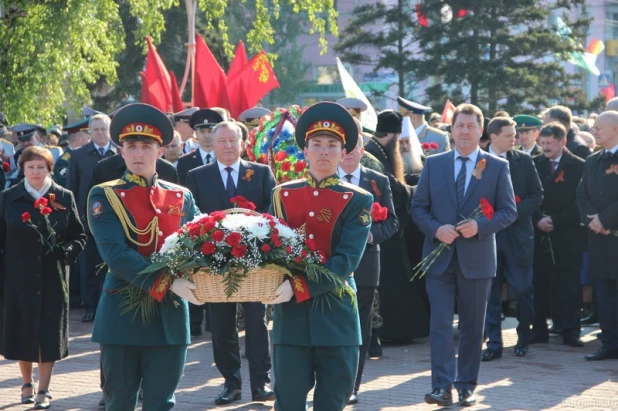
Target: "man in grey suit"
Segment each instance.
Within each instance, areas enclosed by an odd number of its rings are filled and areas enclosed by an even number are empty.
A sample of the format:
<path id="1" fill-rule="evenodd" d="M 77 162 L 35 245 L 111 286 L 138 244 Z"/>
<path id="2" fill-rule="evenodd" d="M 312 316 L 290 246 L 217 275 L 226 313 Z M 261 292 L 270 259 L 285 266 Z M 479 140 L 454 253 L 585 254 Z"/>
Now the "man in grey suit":
<path id="1" fill-rule="evenodd" d="M 400 112 L 404 117 L 409 117 L 421 144 L 426 142 L 429 143 L 436 143 L 439 148 L 430 150 L 430 155 L 441 153 L 450 150 L 449 138 L 447 133 L 439 129 L 430 126 L 427 122 L 424 116 L 425 112 L 431 111 L 431 107 L 426 106 L 398 97 L 398 102 L 400 106 Z"/>
<path id="2" fill-rule="evenodd" d="M 454 384 L 458 392 L 460 405 L 469 406 L 477 403 L 472 391 L 476 388 L 480 365 L 485 316 L 492 280 L 496 274 L 497 264 L 495 233 L 513 223 L 517 217 L 516 204 L 507 161 L 483 152 L 478 148 L 482 132 L 483 114 L 479 108 L 470 104 L 462 104 L 454 111 L 452 131 L 456 150 L 427 158 L 411 206 L 412 218 L 425 235 L 423 257 L 427 256 L 442 243 L 449 244 L 427 269 L 426 286 L 431 306 L 430 332 L 431 344 L 432 392 L 424 396 L 427 403 L 448 406 L 453 405 L 451 389 Z M 473 214 L 479 206 L 481 199 L 487 200 L 494 208 L 494 216 L 483 216 L 464 222 L 464 218 Z M 456 361 L 452 338 L 452 328 L 456 301 L 458 307 L 460 331 L 458 357 Z"/>
<path id="3" fill-rule="evenodd" d="M 372 194 L 375 202 L 388 209 L 388 213 L 386 219 L 378 222 L 374 221 L 367 239 L 367 244 L 359 266 L 354 273 L 355 281 L 357 285 L 357 297 L 361 329 L 362 343 L 359 355 L 359 361 L 354 390 L 347 404 L 356 404 L 358 400 L 358 394 L 365 362 L 371 338 L 372 312 L 375 290 L 379 284 L 380 272 L 380 243 L 390 238 L 398 231 L 399 225 L 395 210 L 390 186 L 388 178 L 384 175 L 364 167 L 360 163 L 364 153 L 363 141 L 360 137 L 356 147 L 342 158 L 338 171 L 341 180 L 364 189 Z"/>

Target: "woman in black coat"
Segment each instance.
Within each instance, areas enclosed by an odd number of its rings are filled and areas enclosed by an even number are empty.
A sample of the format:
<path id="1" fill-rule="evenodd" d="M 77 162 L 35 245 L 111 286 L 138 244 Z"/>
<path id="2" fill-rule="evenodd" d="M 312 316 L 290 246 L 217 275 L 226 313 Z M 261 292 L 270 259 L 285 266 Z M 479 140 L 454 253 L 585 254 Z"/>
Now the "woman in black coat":
<path id="1" fill-rule="evenodd" d="M 25 179 L 0 194 L 0 250 L 2 257 L 0 276 L 0 354 L 7 359 L 18 360 L 23 381 L 22 403 L 35 403 L 35 409 L 49 408 L 51 396 L 48 391 L 54 362 L 68 356 L 68 323 L 69 319 L 68 300 L 65 292 L 68 281 L 68 264 L 75 260 L 84 247 L 86 237 L 77 213 L 73 194 L 52 181 L 50 174 L 53 167 L 53 157 L 49 151 L 41 147 L 28 147 L 19 158 L 19 165 L 25 174 Z M 34 361 L 39 365 L 39 388 L 35 399 L 32 381 L 32 370 Z M 50 238 L 50 233 L 43 214 L 47 214 L 52 227 L 55 232 L 55 248 Z"/>

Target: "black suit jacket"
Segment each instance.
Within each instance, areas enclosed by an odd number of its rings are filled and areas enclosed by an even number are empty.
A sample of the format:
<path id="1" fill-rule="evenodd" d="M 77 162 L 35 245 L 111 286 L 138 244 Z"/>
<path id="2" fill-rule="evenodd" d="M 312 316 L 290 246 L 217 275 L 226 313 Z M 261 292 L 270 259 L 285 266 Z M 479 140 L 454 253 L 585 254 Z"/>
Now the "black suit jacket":
<path id="1" fill-rule="evenodd" d="M 524 152 L 515 149 L 507 152 L 510 173 L 517 204 L 518 219 L 497 236 L 497 243 L 499 247 L 512 245 L 519 265 L 527 267 L 532 265 L 534 250 L 534 228 L 531 215 L 537 211 L 543 200 L 543 189 L 535 166 L 531 156 Z M 505 233 L 510 239 L 504 239 Z"/>
<path id="2" fill-rule="evenodd" d="M 179 157 L 176 168 L 178 174 L 179 184 L 187 187 L 186 180 L 188 172 L 196 168 L 204 165 L 201 155 L 200 150 L 196 150 Z M 217 163 L 215 161 L 210 163 Z"/>
<path id="3" fill-rule="evenodd" d="M 98 162 L 101 158 L 93 142 L 90 142 L 72 152 L 71 159 L 68 167 L 66 181 L 66 188 L 73 192 L 81 220 L 87 231 L 86 206 L 92 177 L 94 169 Z M 110 157 L 118 153 L 118 147 L 112 143 L 109 149 L 102 158 Z"/>
<path id="4" fill-rule="evenodd" d="M 575 133 L 571 128 L 567 134 L 567 142 L 566 147 L 572 154 L 585 160 L 593 151 L 584 143 L 576 138 Z"/>
<path id="5" fill-rule="evenodd" d="M 116 155 L 100 160 L 94 168 L 90 186 L 90 188 L 102 183 L 121 178 L 126 170 L 126 163 L 120 154 L 116 154 Z M 156 170 L 159 179 L 173 183 L 178 184 L 178 176 L 176 170 L 172 164 L 166 160 L 161 158 L 157 160 L 156 166 Z"/>
<path id="6" fill-rule="evenodd" d="M 193 194 L 197 205 L 201 212 L 206 213 L 228 209 L 233 207 L 229 200 L 219 168 L 219 163 L 215 161 L 207 165 L 201 166 L 189 171 L 186 178 L 186 186 Z M 240 160 L 239 175 L 235 194 L 245 197 L 249 201 L 255 203 L 256 211 L 264 213 L 268 211 L 271 201 L 271 193 L 276 184 L 273 173 L 268 166 L 252 162 Z M 246 172 L 253 169 L 253 176 Z"/>
<path id="7" fill-rule="evenodd" d="M 382 174 L 361 166 L 360 182 L 359 186 L 374 195 L 374 202 L 378 202 L 383 207 L 388 208 L 388 215 L 386 220 L 375 223 L 373 223 L 370 230 L 373 237 L 372 243 L 368 243 L 358 267 L 355 271 L 355 281 L 358 286 L 378 286 L 380 274 L 380 244 L 394 235 L 398 231 L 399 225 L 397 217 L 395 213 L 390 185 L 387 177 Z"/>
<path id="8" fill-rule="evenodd" d="M 596 234 L 587 227 L 591 220 L 586 216 L 597 214 L 604 229 L 618 230 L 618 156 L 614 155 L 609 159 L 603 158 L 604 150 L 600 150 L 587 158 L 585 162 L 585 171 L 577 190 L 577 199 L 579 207 L 581 220 L 587 232 L 590 256 L 589 263 L 590 276 L 594 279 L 618 280 L 618 265 L 614 262 L 618 253 L 618 236 Z"/>
<path id="9" fill-rule="evenodd" d="M 544 191 L 544 198 L 539 210 L 532 215 L 535 226 L 544 214 L 551 217 L 554 228 L 550 235 L 554 257 L 557 266 L 568 270 L 579 269 L 582 263 L 582 256 L 585 244 L 584 239 L 585 235 L 581 225 L 579 211 L 576 199 L 576 190 L 584 172 L 584 160 L 574 155 L 566 149 L 561 158 L 556 171 L 552 174 L 550 160 L 543 155 L 536 156 L 534 160 Z M 545 235 L 539 229 L 537 235 Z"/>

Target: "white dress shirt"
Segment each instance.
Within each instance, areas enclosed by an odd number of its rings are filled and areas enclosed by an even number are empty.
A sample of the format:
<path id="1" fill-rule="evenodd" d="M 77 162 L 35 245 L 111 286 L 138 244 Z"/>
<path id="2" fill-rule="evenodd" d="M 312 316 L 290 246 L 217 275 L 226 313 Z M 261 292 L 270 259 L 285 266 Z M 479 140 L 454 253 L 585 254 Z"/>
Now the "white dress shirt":
<path id="1" fill-rule="evenodd" d="M 422 125 L 417 128 L 415 128 L 416 135 L 419 136 L 427 125 L 428 124 L 424 123 Z"/>
<path id="2" fill-rule="evenodd" d="M 238 185 L 238 182 L 240 162 L 240 157 L 235 163 L 230 166 L 228 166 L 233 168 L 233 171 L 231 173 L 232 177 L 235 187 L 239 186 Z M 224 187 L 226 187 L 227 181 L 228 171 L 224 169 L 229 167 L 223 164 L 217 160 L 218 167 L 219 167 Z"/>
<path id="3" fill-rule="evenodd" d="M 614 146 L 612 149 L 608 150 L 605 151 L 609 151 L 613 153 L 611 154 L 616 154 L 616 153 L 618 150 L 618 145 Z"/>
<path id="4" fill-rule="evenodd" d="M 213 151 L 208 152 L 204 150 L 200 147 L 199 150 L 200 155 L 202 159 L 204 165 L 209 164 L 207 161 L 207 155 L 210 155 L 210 162 L 212 162 L 216 159 L 215 155 Z"/>
<path id="5" fill-rule="evenodd" d="M 355 185 L 358 186 L 360 185 L 360 180 L 361 170 L 360 165 L 351 173 L 347 173 L 340 167 L 338 167 L 338 174 L 342 181 L 348 182 L 346 178 L 344 177 L 348 174 L 352 174 L 352 178 L 350 183 Z"/>
<path id="6" fill-rule="evenodd" d="M 507 157 L 506 152 L 502 153 L 503 154 L 498 154 L 493 150 L 491 144 L 488 151 L 492 154 L 498 157 L 500 157 L 506 159 L 507 159 Z"/>
<path id="7" fill-rule="evenodd" d="M 98 153 L 99 152 L 100 154 L 100 149 L 103 149 L 103 155 L 105 155 L 110 148 L 111 146 L 111 142 L 109 142 L 104 146 L 100 146 L 93 142 L 94 145 Z"/>
<path id="8" fill-rule="evenodd" d="M 472 176 L 472 172 L 475 168 L 480 149 L 477 147 L 474 151 L 467 156 L 468 160 L 466 163 L 466 174 L 464 194 L 468 186 Z M 455 151 L 454 162 L 454 181 L 457 181 L 457 176 L 461 168 L 462 162 L 459 158 L 461 155 L 456 148 Z"/>

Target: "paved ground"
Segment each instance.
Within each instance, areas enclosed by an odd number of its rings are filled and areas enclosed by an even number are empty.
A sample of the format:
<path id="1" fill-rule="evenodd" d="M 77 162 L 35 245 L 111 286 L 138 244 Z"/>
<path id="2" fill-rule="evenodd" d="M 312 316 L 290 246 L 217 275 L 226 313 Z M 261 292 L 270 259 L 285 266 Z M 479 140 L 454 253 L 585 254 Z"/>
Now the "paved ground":
<path id="1" fill-rule="evenodd" d="M 515 343 L 514 321 L 506 319 L 504 358 L 482 365 L 479 386 L 476 391 L 480 404 L 470 409 L 513 410 L 618 410 L 618 359 L 587 363 L 582 356 L 596 351 L 600 345 L 590 333 L 597 329 L 585 328 L 586 347 L 578 349 L 561 346 L 559 338 L 552 338 L 549 345 L 533 346 L 526 358 L 515 358 L 511 348 Z M 429 342 L 426 338 L 409 345 L 385 345 L 384 358 L 367 362 L 359 405 L 346 409 L 361 411 L 388 410 L 431 410 L 436 408 L 423 403 L 423 395 L 430 390 L 430 371 Z M 100 397 L 97 346 L 90 342 L 91 325 L 80 323 L 81 309 L 71 312 L 70 357 L 57 363 L 52 382 L 53 410 L 94 410 Z M 202 338 L 196 339 L 190 348 L 184 376 L 177 393 L 177 410 L 196 411 L 214 409 L 244 411 L 273 409 L 272 403 L 261 404 L 251 403 L 247 400 L 251 395 L 247 384 L 242 396 L 246 399 L 229 407 L 214 407 L 214 399 L 221 389 L 223 381 L 213 363 L 210 336 L 207 332 Z M 19 403 L 21 381 L 17 363 L 0 359 L 0 410 L 25 410 L 29 408 Z M 243 380 L 248 383 L 248 370 L 243 367 Z M 244 347 L 244 337 L 241 342 Z"/>

